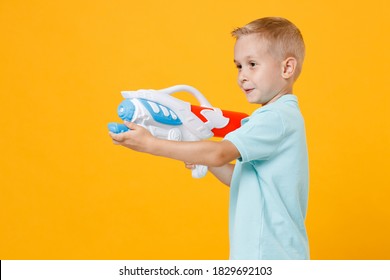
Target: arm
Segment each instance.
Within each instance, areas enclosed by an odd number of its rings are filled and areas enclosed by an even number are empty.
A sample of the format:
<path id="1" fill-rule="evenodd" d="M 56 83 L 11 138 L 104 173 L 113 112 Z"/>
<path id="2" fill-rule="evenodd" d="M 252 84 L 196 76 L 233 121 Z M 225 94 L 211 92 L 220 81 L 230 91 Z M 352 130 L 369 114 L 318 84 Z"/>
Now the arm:
<path id="1" fill-rule="evenodd" d="M 127 132 L 118 134 L 110 133 L 110 135 L 113 140 L 114 144 L 121 145 L 136 151 L 152 154 L 152 155 L 161 156 L 178 160 L 185 162 L 190 162 L 196 164 L 205 165 L 211 167 L 220 167 L 227 164 L 240 156 L 240 155 L 237 149 L 231 142 L 227 141 L 213 142 L 215 141 L 187 141 L 181 142 L 165 140 L 156 138 L 149 133 L 146 129 L 141 126 L 131 123 L 126 122 L 125 124 L 131 129 Z"/>
<path id="2" fill-rule="evenodd" d="M 227 164 L 220 167 L 209 167 L 209 171 L 218 179 L 223 183 L 229 187 L 230 187 L 232 177 L 235 164 Z"/>
<path id="3" fill-rule="evenodd" d="M 235 164 L 228 164 L 218 167 L 208 167 L 208 170 L 220 181 L 227 186 L 230 187 L 232 176 Z M 189 163 L 185 163 L 186 168 L 191 169 L 191 170 L 195 168 L 195 164 Z"/>

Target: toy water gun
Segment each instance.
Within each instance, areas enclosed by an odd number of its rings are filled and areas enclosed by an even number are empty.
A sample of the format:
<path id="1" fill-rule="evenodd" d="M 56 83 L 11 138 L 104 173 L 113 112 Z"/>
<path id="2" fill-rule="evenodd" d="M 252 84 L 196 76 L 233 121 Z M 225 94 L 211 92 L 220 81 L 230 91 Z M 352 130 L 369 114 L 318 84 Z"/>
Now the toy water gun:
<path id="1" fill-rule="evenodd" d="M 121 91 L 122 95 L 125 99 L 119 106 L 117 111 L 120 118 L 124 121 L 133 122 L 146 128 L 153 136 L 163 139 L 179 141 L 196 141 L 213 137 L 223 137 L 228 133 L 240 127 L 242 119 L 248 117 L 248 114 L 223 110 L 213 107 L 208 101 L 196 88 L 186 85 L 177 85 L 171 87 L 159 90 L 147 89 L 149 90 L 142 89 L 134 91 Z M 187 92 L 193 95 L 201 105 L 193 105 L 170 95 L 177 92 Z M 124 133 L 130 129 L 125 125 L 118 123 L 108 123 L 108 129 L 114 133 Z M 202 178 L 207 172 L 207 166 L 197 165 L 192 171 L 193 178 Z"/>

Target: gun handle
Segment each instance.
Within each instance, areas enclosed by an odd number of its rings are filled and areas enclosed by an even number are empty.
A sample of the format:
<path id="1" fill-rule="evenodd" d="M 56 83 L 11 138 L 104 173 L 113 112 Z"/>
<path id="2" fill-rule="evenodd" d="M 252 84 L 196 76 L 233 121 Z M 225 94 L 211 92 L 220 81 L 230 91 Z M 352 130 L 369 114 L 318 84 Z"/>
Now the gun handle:
<path id="1" fill-rule="evenodd" d="M 207 174 L 208 168 L 207 166 L 200 165 L 196 165 L 194 169 L 192 171 L 192 177 L 195 178 L 201 178 L 205 176 Z"/>

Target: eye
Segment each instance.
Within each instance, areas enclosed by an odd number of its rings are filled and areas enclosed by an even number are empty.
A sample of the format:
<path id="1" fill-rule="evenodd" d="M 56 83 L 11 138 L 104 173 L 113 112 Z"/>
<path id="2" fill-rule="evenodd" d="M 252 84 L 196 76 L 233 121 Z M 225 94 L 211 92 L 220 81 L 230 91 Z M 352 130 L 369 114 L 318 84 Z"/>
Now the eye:
<path id="1" fill-rule="evenodd" d="M 249 62 L 250 67 L 254 67 L 258 64 L 256 62 Z"/>
<path id="2" fill-rule="evenodd" d="M 242 65 L 238 64 L 236 64 L 236 68 L 239 70 L 243 69 L 242 68 Z"/>

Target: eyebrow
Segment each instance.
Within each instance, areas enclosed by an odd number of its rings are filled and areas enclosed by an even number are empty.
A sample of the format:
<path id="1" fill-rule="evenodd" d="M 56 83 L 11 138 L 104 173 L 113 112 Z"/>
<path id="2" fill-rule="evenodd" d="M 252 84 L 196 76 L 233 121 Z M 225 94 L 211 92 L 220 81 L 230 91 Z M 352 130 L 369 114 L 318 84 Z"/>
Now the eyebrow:
<path id="1" fill-rule="evenodd" d="M 245 60 L 257 59 L 253 56 L 248 56 L 244 57 L 244 61 Z M 233 63 L 234 62 L 235 63 L 239 63 L 234 59 Z"/>

